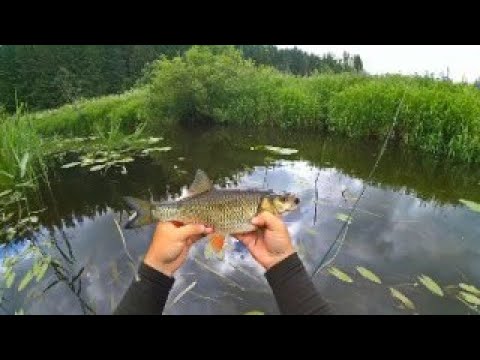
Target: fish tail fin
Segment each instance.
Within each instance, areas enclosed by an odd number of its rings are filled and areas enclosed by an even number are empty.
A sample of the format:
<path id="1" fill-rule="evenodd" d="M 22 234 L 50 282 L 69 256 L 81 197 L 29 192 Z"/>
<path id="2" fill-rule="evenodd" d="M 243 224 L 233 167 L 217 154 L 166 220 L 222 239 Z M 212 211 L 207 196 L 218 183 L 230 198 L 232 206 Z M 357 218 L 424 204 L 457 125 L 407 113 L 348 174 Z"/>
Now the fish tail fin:
<path id="1" fill-rule="evenodd" d="M 129 220 L 125 227 L 127 229 L 137 228 L 142 226 L 151 224 L 155 222 L 153 218 L 152 211 L 152 205 L 150 202 L 143 200 L 131 197 L 123 197 L 124 201 L 126 202 L 130 209 L 134 210 L 136 213 L 134 217 Z"/>

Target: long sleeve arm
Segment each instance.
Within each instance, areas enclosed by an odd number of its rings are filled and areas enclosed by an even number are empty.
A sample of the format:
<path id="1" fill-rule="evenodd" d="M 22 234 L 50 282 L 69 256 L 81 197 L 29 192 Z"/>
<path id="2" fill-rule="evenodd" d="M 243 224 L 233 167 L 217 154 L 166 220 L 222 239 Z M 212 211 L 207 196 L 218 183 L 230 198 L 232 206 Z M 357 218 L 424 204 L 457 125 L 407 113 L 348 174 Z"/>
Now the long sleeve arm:
<path id="1" fill-rule="evenodd" d="M 141 281 L 133 281 L 115 311 L 113 315 L 161 315 L 162 313 L 170 291 L 174 283 L 174 279 L 165 275 L 149 266 L 144 263 L 139 266 L 138 274 Z"/>
<path id="2" fill-rule="evenodd" d="M 265 275 L 272 289 L 281 313 L 285 315 L 329 315 L 333 314 L 329 304 L 322 298 L 316 289 L 303 264 L 296 253 L 290 256 L 267 271 Z"/>

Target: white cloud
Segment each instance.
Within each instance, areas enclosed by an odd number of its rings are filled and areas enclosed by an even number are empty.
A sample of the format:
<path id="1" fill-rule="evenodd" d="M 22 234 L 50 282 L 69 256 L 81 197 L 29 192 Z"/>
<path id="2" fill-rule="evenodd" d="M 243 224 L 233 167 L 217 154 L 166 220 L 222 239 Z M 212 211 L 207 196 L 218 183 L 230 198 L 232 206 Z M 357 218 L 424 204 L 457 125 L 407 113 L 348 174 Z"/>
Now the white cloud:
<path id="1" fill-rule="evenodd" d="M 359 54 L 363 61 L 365 70 L 372 74 L 394 73 L 411 74 L 418 73 L 423 75 L 426 71 L 435 73 L 437 75 L 443 72 L 445 75 L 448 67 L 450 72 L 450 77 L 455 81 L 462 81 L 464 76 L 470 83 L 480 77 L 480 45 L 277 45 L 281 48 L 296 46 L 305 51 L 321 55 L 330 52 L 340 57 L 344 51 L 354 54 Z"/>

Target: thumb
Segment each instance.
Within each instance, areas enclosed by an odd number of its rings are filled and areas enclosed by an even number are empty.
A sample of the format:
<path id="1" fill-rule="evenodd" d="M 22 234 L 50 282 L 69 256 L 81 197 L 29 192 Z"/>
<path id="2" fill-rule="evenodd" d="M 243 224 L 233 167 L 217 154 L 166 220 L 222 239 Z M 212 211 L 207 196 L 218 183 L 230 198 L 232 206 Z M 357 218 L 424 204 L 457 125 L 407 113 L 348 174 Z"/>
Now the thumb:
<path id="1" fill-rule="evenodd" d="M 252 224 L 257 226 L 260 227 L 265 227 L 270 230 L 275 231 L 281 230 L 283 227 L 283 222 L 281 219 L 269 212 L 263 212 L 251 220 Z"/>

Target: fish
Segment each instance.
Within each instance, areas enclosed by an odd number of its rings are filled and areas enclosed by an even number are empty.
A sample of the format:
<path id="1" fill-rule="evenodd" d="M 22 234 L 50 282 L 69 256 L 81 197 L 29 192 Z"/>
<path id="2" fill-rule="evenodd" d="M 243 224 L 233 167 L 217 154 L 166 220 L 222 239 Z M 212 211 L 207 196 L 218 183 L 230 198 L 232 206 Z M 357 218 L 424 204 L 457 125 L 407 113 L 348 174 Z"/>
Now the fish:
<path id="1" fill-rule="evenodd" d="M 123 198 L 128 207 L 135 212 L 134 217 L 129 220 L 125 226 L 126 229 L 137 228 L 159 222 L 171 222 L 178 226 L 186 224 L 202 224 L 213 228 L 214 232 L 208 236 L 208 253 L 213 252 L 217 257 L 222 258 L 224 254 L 226 237 L 259 230 L 250 222 L 254 217 L 265 210 L 276 215 L 282 215 L 296 209 L 300 202 L 299 198 L 291 193 L 276 193 L 271 190 L 245 189 L 217 189 L 206 173 L 198 168 L 194 180 L 188 189 L 188 195 L 180 200 L 160 202 L 147 201 L 127 196 Z"/>

